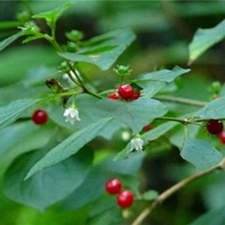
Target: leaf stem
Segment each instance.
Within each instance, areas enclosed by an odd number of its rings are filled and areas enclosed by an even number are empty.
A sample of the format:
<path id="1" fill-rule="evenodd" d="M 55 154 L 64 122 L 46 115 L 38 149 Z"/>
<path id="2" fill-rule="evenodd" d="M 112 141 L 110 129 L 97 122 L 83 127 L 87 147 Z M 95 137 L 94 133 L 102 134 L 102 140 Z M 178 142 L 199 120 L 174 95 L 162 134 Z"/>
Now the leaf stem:
<path id="1" fill-rule="evenodd" d="M 177 183 L 171 187 L 160 194 L 156 199 L 150 206 L 150 207 L 145 208 L 134 221 L 131 225 L 140 225 L 144 221 L 146 217 L 150 215 L 155 208 L 162 203 L 173 194 L 178 191 L 182 188 L 198 179 L 203 177 L 211 173 L 216 170 L 224 170 L 225 168 L 225 156 L 220 163 L 212 167 L 207 170 L 199 172 Z"/>
<path id="2" fill-rule="evenodd" d="M 154 99 L 165 101 L 177 103 L 189 105 L 201 107 L 205 106 L 208 103 L 206 102 L 195 100 L 184 98 L 177 97 L 171 96 L 167 96 L 161 95 L 159 96 L 155 96 Z"/>
<path id="3" fill-rule="evenodd" d="M 68 74 L 73 81 L 74 82 L 77 84 L 79 81 L 79 86 L 83 88 L 83 91 L 93 96 L 101 99 L 103 97 L 95 93 L 90 91 L 85 85 L 77 72 L 73 67 L 68 60 L 66 61 L 70 69 L 69 73 Z M 77 81 L 76 81 L 71 73 L 72 72 L 77 79 Z"/>

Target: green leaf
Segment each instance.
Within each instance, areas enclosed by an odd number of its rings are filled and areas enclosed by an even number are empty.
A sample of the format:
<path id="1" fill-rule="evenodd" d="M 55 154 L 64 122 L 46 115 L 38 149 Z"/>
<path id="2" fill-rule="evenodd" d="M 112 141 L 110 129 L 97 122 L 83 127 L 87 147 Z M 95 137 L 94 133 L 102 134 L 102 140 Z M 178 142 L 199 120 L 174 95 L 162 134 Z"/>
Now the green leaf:
<path id="1" fill-rule="evenodd" d="M 120 151 L 114 158 L 114 162 L 115 161 L 123 160 L 127 158 L 131 150 L 131 143 L 129 142 L 125 147 L 125 148 Z M 140 154 L 138 153 L 133 153 L 136 154 Z"/>
<path id="2" fill-rule="evenodd" d="M 69 2 L 69 3 L 64 4 L 61 6 L 60 6 L 53 10 L 46 12 L 37 14 L 32 17 L 35 18 L 41 18 L 46 20 L 48 25 L 51 27 L 55 24 L 60 15 L 67 9 L 71 6 L 73 5 L 73 4 Z"/>
<path id="3" fill-rule="evenodd" d="M 218 163 L 222 160 L 222 154 L 215 149 L 210 142 L 203 140 L 191 139 L 187 139 L 187 140 L 184 144 L 183 148 L 180 153 L 181 157 L 195 166 L 197 170 L 204 170 L 208 169 Z"/>
<path id="4" fill-rule="evenodd" d="M 104 168 L 94 167 L 88 175 L 84 182 L 70 195 L 64 200 L 63 199 L 62 204 L 60 208 L 68 210 L 74 210 L 82 207 L 96 200 L 105 192 L 104 187 L 105 183 L 109 176 L 103 169 Z"/>
<path id="5" fill-rule="evenodd" d="M 65 140 L 58 145 L 49 152 L 31 168 L 27 175 L 25 179 L 27 179 L 33 175 L 38 171 L 42 170 L 42 169 L 56 164 L 64 160 L 72 155 L 76 153 L 87 143 L 97 136 L 99 133 L 106 125 L 112 118 L 107 117 L 95 123 L 91 124 L 87 127 L 74 133 Z"/>
<path id="6" fill-rule="evenodd" d="M 25 39 L 24 39 L 22 43 L 24 44 L 35 40 L 44 38 L 44 34 L 37 34 L 34 36 L 29 36 Z"/>
<path id="7" fill-rule="evenodd" d="M 120 224 L 120 222 L 122 219 L 122 215 L 121 211 L 119 207 L 116 207 L 116 203 L 115 199 L 111 198 L 107 197 L 109 198 L 103 198 L 100 200 L 96 202 L 94 202 L 90 211 L 89 215 L 87 219 L 87 225 L 109 225 Z"/>
<path id="8" fill-rule="evenodd" d="M 24 154 L 19 157 L 14 161 L 5 174 L 4 179 L 4 191 L 7 196 L 11 199 L 17 202 L 34 207 L 42 211 L 51 205 L 64 198 L 72 192 L 82 184 L 88 173 L 91 165 L 92 157 L 91 158 L 92 152 L 90 150 L 88 155 L 86 152 L 87 149 L 84 149 L 84 151 L 71 158 L 64 161 L 54 166 L 38 172 L 33 177 L 28 180 L 24 181 L 24 178 L 31 167 L 40 157 L 44 153 L 43 151 L 33 152 L 28 154 Z"/>
<path id="9" fill-rule="evenodd" d="M 10 104 L 6 106 L 0 108 L 0 129 L 12 123 L 21 115 L 30 107 L 39 101 L 36 99 L 20 99 L 22 100 L 18 100 L 14 101 Z"/>
<path id="10" fill-rule="evenodd" d="M 176 66 L 171 70 L 165 69 L 149 73 L 147 73 L 140 76 L 142 77 L 138 79 L 134 81 L 134 82 L 138 84 L 142 82 L 151 81 L 171 82 L 176 78 L 186 73 L 190 72 L 190 69 L 184 69 L 178 66 Z M 154 86 L 154 83 L 153 84 Z"/>
<path id="11" fill-rule="evenodd" d="M 141 196 L 141 200 L 151 201 L 155 200 L 158 196 L 158 192 L 157 192 L 154 190 L 150 190 L 146 192 L 144 192 Z"/>
<path id="12" fill-rule="evenodd" d="M 102 166 L 105 168 L 103 169 L 114 173 L 126 175 L 131 174 L 133 174 L 139 170 L 143 162 L 144 158 L 147 155 L 143 152 L 141 153 L 134 153 L 128 158 L 123 160 L 117 161 L 116 161 L 111 158 L 102 163 Z"/>
<path id="13" fill-rule="evenodd" d="M 155 128 L 149 131 L 142 135 L 142 138 L 146 141 L 144 142 L 151 141 L 152 141 L 158 138 L 163 135 L 170 130 L 179 124 L 178 122 L 170 121 L 172 122 L 167 122 L 162 124 Z"/>
<path id="14" fill-rule="evenodd" d="M 177 122 L 167 122 L 147 132 L 140 137 L 145 141 L 143 142 L 148 143 L 146 142 L 150 141 L 154 140 L 158 138 L 167 132 L 178 124 Z M 135 154 L 139 154 L 142 155 L 139 153 L 134 153 L 130 154 L 131 147 L 131 143 L 130 142 L 125 146 L 126 147 L 122 150 L 116 155 L 114 159 L 115 161 L 122 160 L 128 157 L 128 155 L 130 156 Z"/>
<path id="15" fill-rule="evenodd" d="M 58 53 L 60 56 L 66 59 L 77 62 L 84 62 L 93 64 L 97 66 L 103 70 L 107 70 L 133 41 L 135 37 L 134 33 L 129 29 L 122 29 L 124 30 L 119 30 L 107 33 L 93 38 L 85 43 L 78 53 Z"/>
<path id="16" fill-rule="evenodd" d="M 7 150 L 16 145 L 24 138 L 32 133 L 33 134 L 38 128 L 37 126 L 33 126 L 35 125 L 30 121 L 26 122 L 20 123 L 17 124 L 14 124 L 0 131 L 1 142 L 0 155 L 4 153 Z"/>
<path id="17" fill-rule="evenodd" d="M 140 98 L 140 99 L 130 102 L 117 101 L 108 99 L 104 99 L 97 102 L 98 105 L 101 109 L 105 111 L 106 115 L 108 115 L 127 125 L 132 129 L 134 134 L 138 133 L 145 125 L 149 123 L 156 118 L 164 115 L 167 111 L 167 109 L 163 104 L 156 100 Z"/>
<path id="18" fill-rule="evenodd" d="M 0 42 L 0 51 L 2 51 L 4 49 L 13 42 L 19 38 L 24 35 L 24 31 L 19 31 L 19 32 L 15 34 Z"/>
<path id="19" fill-rule="evenodd" d="M 96 101 L 97 101 L 96 97 L 91 96 L 88 94 L 83 93 L 78 95 L 75 98 L 76 107 L 78 108 L 81 119 L 80 123 L 76 123 L 73 125 L 70 124 L 65 122 L 65 118 L 62 116 L 65 109 L 64 109 L 59 105 L 53 105 L 50 115 L 50 116 L 53 121 L 61 126 L 72 129 L 77 130 L 82 129 L 86 127 L 90 124 L 102 119 L 105 118 L 105 114 L 103 113 L 101 108 L 97 107 L 96 106 Z M 105 138 L 110 139 L 115 131 L 119 129 L 120 125 L 121 126 L 119 122 L 114 120 L 111 120 L 103 129 L 99 134 L 101 136 Z"/>
<path id="20" fill-rule="evenodd" d="M 209 48 L 215 44 L 219 42 L 225 38 L 225 20 L 224 20 L 221 22 L 216 26 L 212 28 L 206 29 L 198 29 L 194 36 L 194 37 L 192 41 L 189 46 L 189 64 L 190 64 L 194 61 L 203 53 Z"/>
<path id="21" fill-rule="evenodd" d="M 144 97 L 149 98 L 151 98 L 153 96 L 167 85 L 166 84 L 165 82 L 160 82 L 154 81 L 146 82 L 146 79 L 145 81 L 141 81 L 135 82 L 136 84 L 142 88 L 143 88 L 142 92 Z"/>
<path id="22" fill-rule="evenodd" d="M 225 106 L 224 108 L 225 102 L 225 97 L 221 97 L 218 99 L 216 99 L 210 102 L 202 109 L 196 113 L 196 116 L 206 119 L 206 118 L 210 119 L 214 119 L 225 118 Z"/>
<path id="23" fill-rule="evenodd" d="M 223 207 L 218 209 L 207 212 L 207 213 L 200 217 L 196 220 L 189 225 L 201 225 L 205 224 L 214 225 L 224 225 L 225 223 L 225 208 L 223 205 Z"/>

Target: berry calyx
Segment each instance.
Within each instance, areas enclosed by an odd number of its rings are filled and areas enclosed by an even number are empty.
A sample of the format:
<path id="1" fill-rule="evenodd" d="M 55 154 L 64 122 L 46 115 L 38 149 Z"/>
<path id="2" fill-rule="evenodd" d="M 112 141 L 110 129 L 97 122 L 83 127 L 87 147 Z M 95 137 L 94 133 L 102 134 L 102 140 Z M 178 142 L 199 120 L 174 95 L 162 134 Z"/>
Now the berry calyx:
<path id="1" fill-rule="evenodd" d="M 217 135 L 221 133 L 223 130 L 223 122 L 221 120 L 211 119 L 207 122 L 206 127 L 208 132 L 213 135 Z"/>
<path id="2" fill-rule="evenodd" d="M 222 131 L 219 135 L 219 139 L 221 143 L 225 144 L 225 131 Z"/>
<path id="3" fill-rule="evenodd" d="M 108 98 L 115 100 L 118 100 L 119 98 L 119 96 L 115 93 L 110 93 L 108 96 Z"/>
<path id="4" fill-rule="evenodd" d="M 132 99 L 133 95 L 134 95 L 134 91 L 132 87 L 133 86 L 131 86 L 128 84 L 124 84 L 118 87 L 118 92 L 119 96 L 125 100 L 129 100 Z"/>
<path id="5" fill-rule="evenodd" d="M 117 203 L 120 207 L 125 208 L 130 207 L 133 203 L 133 201 L 134 197 L 132 192 L 128 190 L 124 190 L 120 192 L 117 197 Z"/>
<path id="6" fill-rule="evenodd" d="M 122 185 L 119 179 L 115 178 L 108 180 L 105 185 L 105 189 L 108 193 L 112 195 L 117 194 L 121 191 Z"/>
<path id="7" fill-rule="evenodd" d="M 39 109 L 35 111 L 34 112 L 32 116 L 32 119 L 35 124 L 40 125 L 44 124 L 46 123 L 48 119 L 48 115 L 46 111 L 44 110 Z"/>

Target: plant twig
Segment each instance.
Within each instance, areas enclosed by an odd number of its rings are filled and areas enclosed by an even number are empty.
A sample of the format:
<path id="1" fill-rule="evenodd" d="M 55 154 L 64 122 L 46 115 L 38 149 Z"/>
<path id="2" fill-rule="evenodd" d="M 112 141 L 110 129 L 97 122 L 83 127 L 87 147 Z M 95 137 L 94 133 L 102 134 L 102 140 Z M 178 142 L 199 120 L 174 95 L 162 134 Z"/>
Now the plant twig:
<path id="1" fill-rule="evenodd" d="M 147 216 L 149 216 L 156 207 L 163 202 L 173 194 L 178 191 L 182 188 L 196 180 L 207 175 L 216 170 L 224 170 L 225 168 L 225 156 L 220 163 L 215 166 L 214 166 L 207 170 L 200 172 L 197 173 L 177 183 L 171 187 L 160 194 L 157 198 L 150 206 L 150 207 L 145 208 L 134 221 L 131 225 L 140 225 L 144 220 Z"/>
<path id="2" fill-rule="evenodd" d="M 205 106 L 208 103 L 206 102 L 195 100 L 184 98 L 177 97 L 171 96 L 166 96 L 162 95 L 160 96 L 155 96 L 154 99 L 165 101 L 167 101 L 177 103 L 189 105 L 201 107 Z"/>

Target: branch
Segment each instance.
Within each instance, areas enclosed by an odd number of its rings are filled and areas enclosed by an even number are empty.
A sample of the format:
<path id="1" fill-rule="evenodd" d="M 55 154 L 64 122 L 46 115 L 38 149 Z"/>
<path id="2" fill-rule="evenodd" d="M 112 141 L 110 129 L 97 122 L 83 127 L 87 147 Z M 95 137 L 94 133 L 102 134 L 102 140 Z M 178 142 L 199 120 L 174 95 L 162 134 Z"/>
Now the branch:
<path id="1" fill-rule="evenodd" d="M 150 205 L 150 207 L 145 208 L 139 215 L 131 225 L 140 225 L 147 216 L 149 216 L 156 207 L 163 202 L 173 194 L 178 191 L 182 188 L 196 180 L 207 175 L 216 170 L 224 170 L 225 168 L 225 156 L 222 161 L 218 164 L 215 166 L 214 166 L 207 170 L 200 172 L 197 173 L 177 183 L 159 195 L 155 201 Z"/>
<path id="2" fill-rule="evenodd" d="M 165 96 L 161 95 L 163 96 L 155 96 L 154 99 L 165 101 L 167 101 L 177 103 L 189 105 L 195 106 L 202 107 L 206 105 L 206 102 L 200 101 L 184 98 L 169 96 Z"/>

